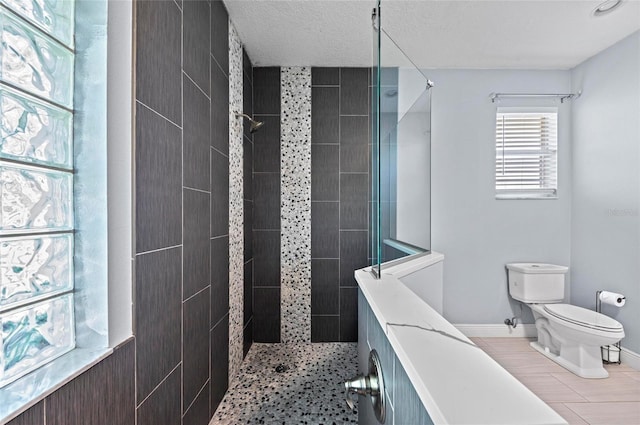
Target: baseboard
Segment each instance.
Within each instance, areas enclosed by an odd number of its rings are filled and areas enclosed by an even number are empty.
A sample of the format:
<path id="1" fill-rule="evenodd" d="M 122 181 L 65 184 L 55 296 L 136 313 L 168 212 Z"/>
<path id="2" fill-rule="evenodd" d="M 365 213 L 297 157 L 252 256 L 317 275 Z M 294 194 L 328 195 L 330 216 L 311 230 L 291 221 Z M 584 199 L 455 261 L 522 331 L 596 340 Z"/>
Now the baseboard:
<path id="1" fill-rule="evenodd" d="M 519 324 L 516 328 L 503 324 L 454 324 L 455 327 L 468 337 L 524 337 L 533 338 L 537 337 L 537 332 L 534 324 Z"/>
<path id="2" fill-rule="evenodd" d="M 621 347 L 620 359 L 622 363 L 627 365 L 632 368 L 636 370 L 640 370 L 640 354 L 623 347 Z"/>

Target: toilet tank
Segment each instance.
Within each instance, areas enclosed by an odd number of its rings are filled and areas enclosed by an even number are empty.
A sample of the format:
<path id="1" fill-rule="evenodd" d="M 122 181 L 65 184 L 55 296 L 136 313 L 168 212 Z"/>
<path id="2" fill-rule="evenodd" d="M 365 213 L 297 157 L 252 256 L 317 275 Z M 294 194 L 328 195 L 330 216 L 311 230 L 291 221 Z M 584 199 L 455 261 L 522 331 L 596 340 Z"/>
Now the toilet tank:
<path id="1" fill-rule="evenodd" d="M 568 267 L 558 265 L 537 263 L 514 263 L 507 264 L 509 289 L 510 295 L 515 299 L 527 303 L 558 303 L 564 301 L 564 295 L 565 275 L 568 271 Z"/>

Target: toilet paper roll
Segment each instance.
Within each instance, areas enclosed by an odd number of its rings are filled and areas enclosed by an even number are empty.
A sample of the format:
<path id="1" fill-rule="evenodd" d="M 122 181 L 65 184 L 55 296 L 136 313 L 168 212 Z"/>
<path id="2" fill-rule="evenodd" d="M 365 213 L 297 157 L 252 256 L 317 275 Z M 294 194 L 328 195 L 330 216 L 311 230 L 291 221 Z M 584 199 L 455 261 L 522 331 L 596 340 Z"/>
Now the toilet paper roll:
<path id="1" fill-rule="evenodd" d="M 600 294 L 600 299 L 601 303 L 615 306 L 620 307 L 624 306 L 626 301 L 626 297 L 624 295 L 617 293 L 606 291 L 602 291 Z"/>

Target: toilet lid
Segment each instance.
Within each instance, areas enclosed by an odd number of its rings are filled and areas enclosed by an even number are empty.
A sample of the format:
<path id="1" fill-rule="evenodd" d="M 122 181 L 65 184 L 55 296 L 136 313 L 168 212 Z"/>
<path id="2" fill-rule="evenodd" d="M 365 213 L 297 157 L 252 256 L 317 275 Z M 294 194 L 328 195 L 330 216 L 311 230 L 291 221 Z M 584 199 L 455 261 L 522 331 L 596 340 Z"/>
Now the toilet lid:
<path id="1" fill-rule="evenodd" d="M 568 304 L 547 304 L 544 308 L 549 314 L 566 321 L 583 326 L 604 331 L 619 331 L 622 329 L 622 325 L 614 319 L 603 314 L 580 307 Z"/>

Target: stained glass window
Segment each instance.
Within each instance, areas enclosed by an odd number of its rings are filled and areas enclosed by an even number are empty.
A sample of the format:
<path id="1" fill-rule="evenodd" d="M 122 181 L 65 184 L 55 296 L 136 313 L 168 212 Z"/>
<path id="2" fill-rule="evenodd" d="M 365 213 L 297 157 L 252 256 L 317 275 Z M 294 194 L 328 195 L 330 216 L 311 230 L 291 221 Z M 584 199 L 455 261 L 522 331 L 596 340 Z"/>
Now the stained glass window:
<path id="1" fill-rule="evenodd" d="M 73 142 L 74 0 L 0 0 L 0 305 L 0 388 L 46 363 L 75 348 L 73 277 Z"/>

